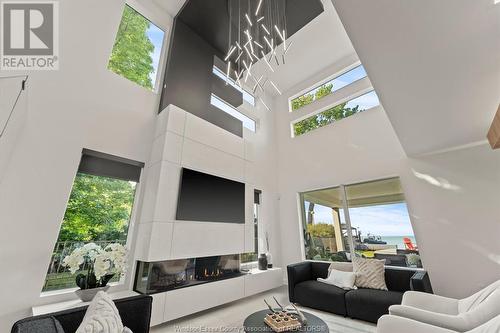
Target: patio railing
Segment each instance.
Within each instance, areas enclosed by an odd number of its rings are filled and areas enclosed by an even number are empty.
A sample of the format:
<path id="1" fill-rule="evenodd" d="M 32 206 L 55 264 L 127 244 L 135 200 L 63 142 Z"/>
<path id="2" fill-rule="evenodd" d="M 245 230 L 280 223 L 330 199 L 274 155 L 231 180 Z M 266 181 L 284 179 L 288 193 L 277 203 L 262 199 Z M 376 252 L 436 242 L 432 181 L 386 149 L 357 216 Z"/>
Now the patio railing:
<path id="1" fill-rule="evenodd" d="M 41 292 L 76 287 L 75 280 L 75 276 L 70 273 L 69 269 L 64 266 L 63 263 L 64 258 L 77 248 L 91 242 L 75 241 L 65 241 L 56 243 L 48 269 L 46 279 Z M 119 243 L 125 246 L 126 240 L 112 240 L 108 241 L 92 241 L 103 248 L 112 243 Z M 81 271 L 85 271 L 89 268 L 85 264 Z"/>

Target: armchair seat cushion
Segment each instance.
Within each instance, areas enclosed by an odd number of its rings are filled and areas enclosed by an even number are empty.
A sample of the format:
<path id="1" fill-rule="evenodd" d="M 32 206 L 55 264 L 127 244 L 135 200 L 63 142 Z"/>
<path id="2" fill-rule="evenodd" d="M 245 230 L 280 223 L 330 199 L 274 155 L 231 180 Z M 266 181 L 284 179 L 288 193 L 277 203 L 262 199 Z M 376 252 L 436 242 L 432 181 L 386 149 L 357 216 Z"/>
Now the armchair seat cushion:
<path id="1" fill-rule="evenodd" d="M 347 315 L 345 303 L 345 297 L 346 291 L 338 287 L 313 280 L 309 280 L 297 284 L 294 291 L 295 297 L 295 301 L 301 305 L 314 308 L 321 310 L 326 311 L 345 316 Z"/>
<path id="2" fill-rule="evenodd" d="M 389 313 L 389 306 L 396 304 L 401 304 L 403 293 L 396 291 L 387 291 L 372 289 L 365 289 L 361 288 L 356 290 L 348 291 L 345 296 L 345 301 L 347 310 L 347 314 L 349 317 L 363 320 L 376 323 L 381 316 Z"/>

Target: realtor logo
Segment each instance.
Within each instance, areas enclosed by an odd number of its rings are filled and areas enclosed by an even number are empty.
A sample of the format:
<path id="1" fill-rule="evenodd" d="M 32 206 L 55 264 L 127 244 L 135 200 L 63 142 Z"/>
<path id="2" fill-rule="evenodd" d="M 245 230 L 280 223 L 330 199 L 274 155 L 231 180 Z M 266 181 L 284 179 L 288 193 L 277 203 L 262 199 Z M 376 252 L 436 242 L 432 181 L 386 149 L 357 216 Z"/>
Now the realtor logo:
<path id="1" fill-rule="evenodd" d="M 1 3 L 1 54 L 0 69 L 5 70 L 54 70 L 58 69 L 58 3 L 53 1 L 28 2 L 10 1 Z"/>

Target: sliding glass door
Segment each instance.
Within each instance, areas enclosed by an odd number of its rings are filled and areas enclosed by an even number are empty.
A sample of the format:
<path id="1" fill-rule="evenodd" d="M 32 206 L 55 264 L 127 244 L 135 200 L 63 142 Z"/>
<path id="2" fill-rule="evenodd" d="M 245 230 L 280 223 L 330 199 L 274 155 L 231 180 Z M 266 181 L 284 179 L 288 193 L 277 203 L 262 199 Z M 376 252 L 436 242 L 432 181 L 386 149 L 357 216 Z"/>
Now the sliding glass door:
<path id="1" fill-rule="evenodd" d="M 345 222 L 343 208 L 343 196 L 341 187 L 335 187 L 317 191 L 313 191 L 301 193 L 303 230 L 306 258 L 311 259 L 341 261 L 346 261 L 350 259 L 351 246 L 348 237 L 348 229 Z"/>
<path id="2" fill-rule="evenodd" d="M 387 260 L 385 265 L 409 267 L 421 267 L 421 263 L 416 240 L 414 235 L 399 178 L 391 178 L 361 183 L 351 184 L 300 193 L 302 208 L 302 221 L 306 259 L 336 261 L 349 261 L 354 256 Z"/>

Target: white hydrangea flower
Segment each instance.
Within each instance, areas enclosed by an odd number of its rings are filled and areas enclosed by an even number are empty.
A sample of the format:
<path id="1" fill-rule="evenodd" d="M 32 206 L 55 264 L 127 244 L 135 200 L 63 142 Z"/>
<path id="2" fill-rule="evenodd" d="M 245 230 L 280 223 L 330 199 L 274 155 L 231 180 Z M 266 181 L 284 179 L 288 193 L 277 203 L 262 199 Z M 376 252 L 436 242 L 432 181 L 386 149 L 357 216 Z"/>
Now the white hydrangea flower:
<path id="1" fill-rule="evenodd" d="M 107 271 L 110 269 L 111 265 L 108 257 L 106 253 L 101 253 L 95 257 L 94 266 L 94 273 L 96 277 L 98 280 L 110 272 Z"/>
<path id="2" fill-rule="evenodd" d="M 71 274 L 75 274 L 76 272 L 84 262 L 84 258 L 81 254 L 77 252 L 73 252 L 71 255 L 67 256 L 63 259 L 63 265 L 69 268 L 71 273 Z"/>
<path id="3" fill-rule="evenodd" d="M 122 245 L 118 243 L 113 243 L 108 245 L 105 249 L 108 254 L 110 259 L 113 264 L 115 271 L 116 274 L 123 274 L 125 271 L 126 267 L 127 249 Z"/>
<path id="4" fill-rule="evenodd" d="M 110 244 L 103 249 L 102 247 L 94 243 L 88 243 L 76 249 L 69 255 L 64 258 L 63 265 L 68 268 L 72 274 L 75 274 L 86 261 L 90 263 L 93 267 L 94 273 L 97 279 L 101 279 L 105 275 L 113 273 L 122 275 L 125 272 L 127 263 L 127 255 L 128 251 L 126 247 L 118 243 L 114 243 Z"/>

